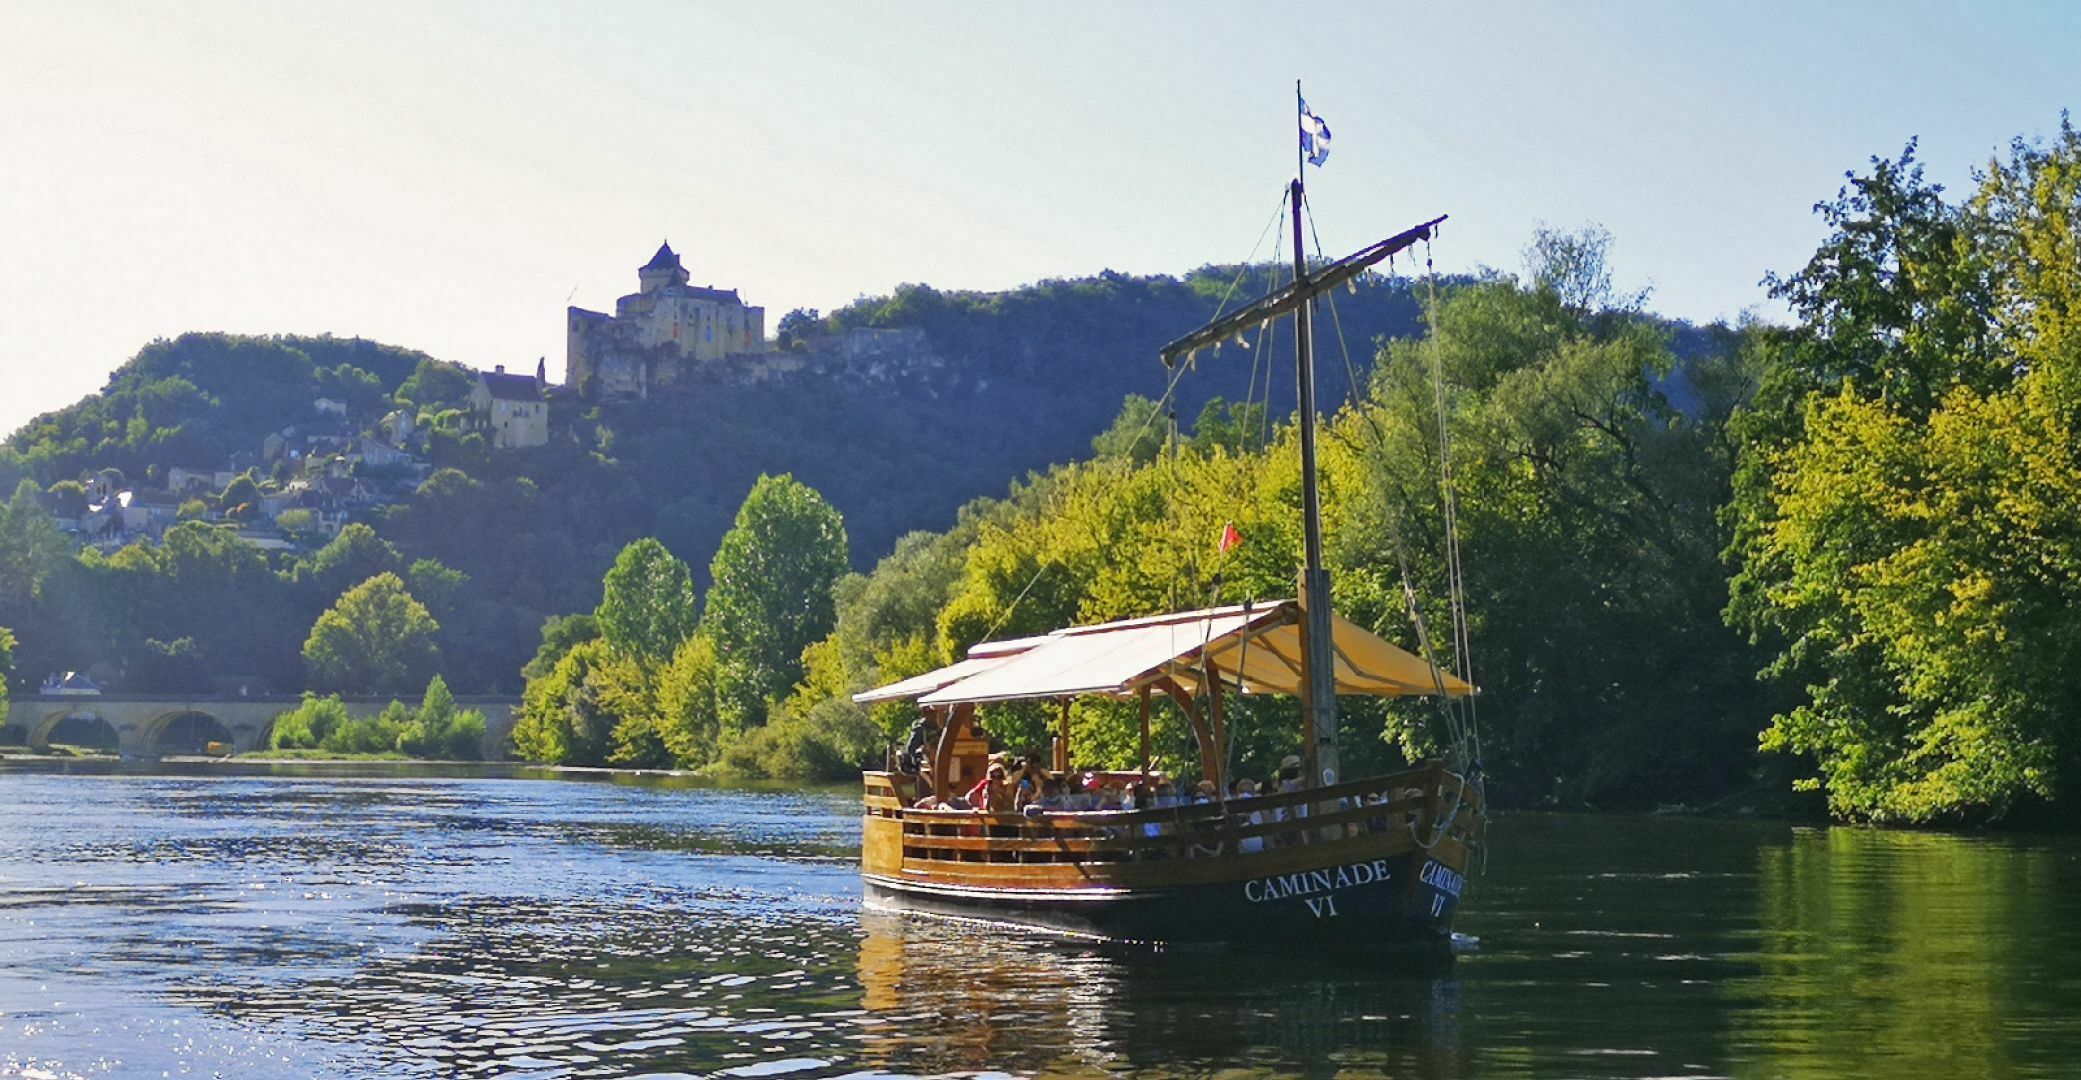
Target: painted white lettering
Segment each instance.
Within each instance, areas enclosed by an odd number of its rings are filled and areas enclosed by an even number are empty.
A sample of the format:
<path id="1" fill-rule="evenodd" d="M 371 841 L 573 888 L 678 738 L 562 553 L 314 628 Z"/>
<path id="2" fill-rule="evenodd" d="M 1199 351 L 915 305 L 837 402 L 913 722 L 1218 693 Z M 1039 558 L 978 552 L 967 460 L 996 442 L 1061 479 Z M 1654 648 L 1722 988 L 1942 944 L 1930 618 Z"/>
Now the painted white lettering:
<path id="1" fill-rule="evenodd" d="M 1391 875 L 1387 859 L 1369 861 L 1251 880 L 1244 883 L 1243 890 L 1246 900 L 1251 903 L 1332 893 L 1347 888 L 1387 882 Z M 1419 877 L 1425 882 L 1457 896 L 1460 879 L 1449 869 L 1431 862 Z M 1327 910 L 1334 914 L 1332 903 Z"/>
<path id="2" fill-rule="evenodd" d="M 1457 899 L 1461 896 L 1464 886 L 1464 879 L 1458 872 L 1434 861 L 1427 861 L 1419 875 L 1419 881 Z"/>

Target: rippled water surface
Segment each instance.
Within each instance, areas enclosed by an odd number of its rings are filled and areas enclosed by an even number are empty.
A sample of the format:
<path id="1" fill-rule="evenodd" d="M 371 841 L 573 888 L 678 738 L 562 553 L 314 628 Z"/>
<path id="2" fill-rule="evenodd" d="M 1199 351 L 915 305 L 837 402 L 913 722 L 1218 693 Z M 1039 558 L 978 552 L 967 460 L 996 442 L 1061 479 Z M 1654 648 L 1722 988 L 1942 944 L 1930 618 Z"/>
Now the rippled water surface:
<path id="1" fill-rule="evenodd" d="M 1440 971 L 1398 970 L 1381 962 L 1220 951 L 1157 954 L 862 912 L 854 866 L 858 819 L 849 794 L 732 791 L 665 781 L 271 774 L 114 775 L 0 772 L 0 1076 L 207 1076 L 256 1077 L 1034 1075 L 1746 1076 L 2071 1076 L 2081 1072 L 2081 846 L 2066 838 L 1982 839 L 1721 821 L 1513 815 L 1496 821 L 1489 870 L 1474 880 L 1460 924 L 1481 946 Z"/>

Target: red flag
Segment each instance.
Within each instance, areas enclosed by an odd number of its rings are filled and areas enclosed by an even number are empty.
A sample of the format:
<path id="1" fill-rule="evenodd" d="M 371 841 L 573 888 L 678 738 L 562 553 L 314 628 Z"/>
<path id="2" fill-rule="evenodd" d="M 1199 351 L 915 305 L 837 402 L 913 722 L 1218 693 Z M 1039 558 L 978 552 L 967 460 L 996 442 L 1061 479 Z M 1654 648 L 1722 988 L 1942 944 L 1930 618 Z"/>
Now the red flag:
<path id="1" fill-rule="evenodd" d="M 1243 540 L 1242 534 L 1235 527 L 1232 523 L 1226 523 L 1224 527 L 1218 543 L 1218 550 L 1220 554 L 1226 554 L 1235 548 L 1240 546 Z"/>

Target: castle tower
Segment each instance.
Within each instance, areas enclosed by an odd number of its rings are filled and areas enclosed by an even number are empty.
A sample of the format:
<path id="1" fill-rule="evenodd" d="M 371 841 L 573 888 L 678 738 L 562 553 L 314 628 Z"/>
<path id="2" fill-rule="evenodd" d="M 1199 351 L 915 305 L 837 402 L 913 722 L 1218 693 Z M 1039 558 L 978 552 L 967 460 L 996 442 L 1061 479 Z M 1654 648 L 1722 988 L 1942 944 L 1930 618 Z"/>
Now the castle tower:
<path id="1" fill-rule="evenodd" d="M 642 294 L 651 294 L 669 285 L 687 285 L 690 279 L 688 272 L 683 268 L 680 257 L 665 242 L 648 263 L 639 269 L 640 290 Z"/>
<path id="2" fill-rule="evenodd" d="M 639 271 L 639 291 L 618 298 L 612 315 L 573 306 L 567 309 L 567 381 L 587 398 L 604 401 L 638 399 L 692 371 L 693 367 L 766 352 L 763 308 L 745 304 L 736 290 L 692 285 L 678 254 L 665 242 Z M 760 362 L 740 361 L 733 370 L 752 371 Z"/>

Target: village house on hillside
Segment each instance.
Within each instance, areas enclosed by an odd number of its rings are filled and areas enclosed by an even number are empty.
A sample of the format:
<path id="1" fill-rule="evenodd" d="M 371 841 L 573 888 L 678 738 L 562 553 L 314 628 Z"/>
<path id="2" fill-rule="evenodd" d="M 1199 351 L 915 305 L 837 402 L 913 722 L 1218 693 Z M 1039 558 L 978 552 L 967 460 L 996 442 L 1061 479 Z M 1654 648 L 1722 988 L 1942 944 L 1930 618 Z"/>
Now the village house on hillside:
<path id="1" fill-rule="evenodd" d="M 534 376 L 507 373 L 503 365 L 498 365 L 493 372 L 478 372 L 469 400 L 472 425 L 483 432 L 492 449 L 522 449 L 543 446 L 549 441 L 548 406 L 543 396 L 543 367 L 539 364 Z"/>
<path id="2" fill-rule="evenodd" d="M 639 291 L 619 298 L 614 316 L 573 306 L 567 309 L 567 382 L 581 393 L 602 401 L 647 398 L 652 390 L 686 375 L 694 366 L 767 353 L 763 307 L 746 305 L 735 290 L 692 285 L 678 254 L 666 242 L 639 271 Z"/>

